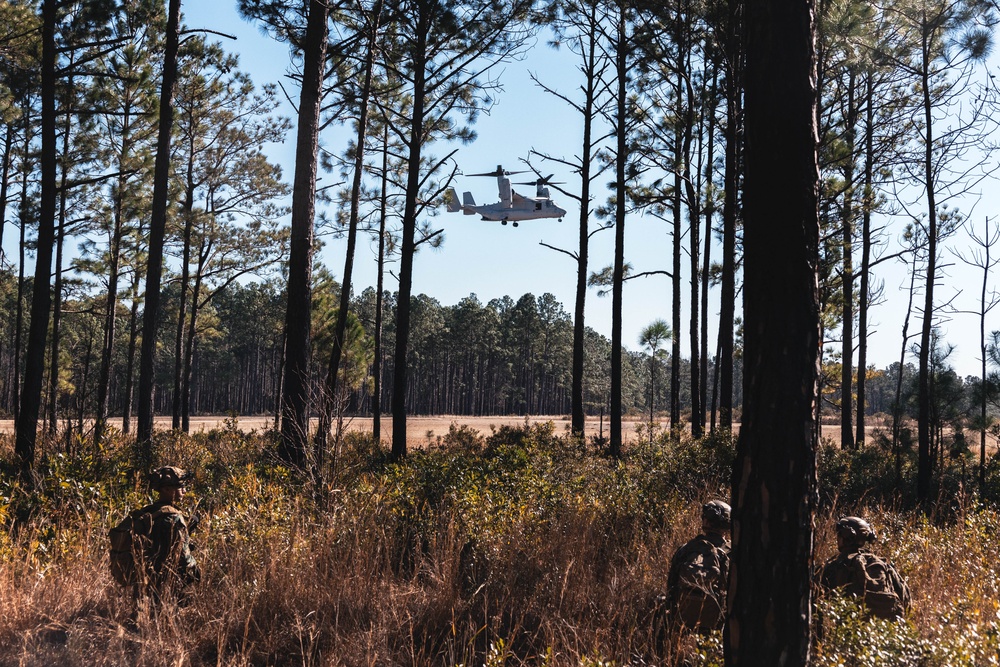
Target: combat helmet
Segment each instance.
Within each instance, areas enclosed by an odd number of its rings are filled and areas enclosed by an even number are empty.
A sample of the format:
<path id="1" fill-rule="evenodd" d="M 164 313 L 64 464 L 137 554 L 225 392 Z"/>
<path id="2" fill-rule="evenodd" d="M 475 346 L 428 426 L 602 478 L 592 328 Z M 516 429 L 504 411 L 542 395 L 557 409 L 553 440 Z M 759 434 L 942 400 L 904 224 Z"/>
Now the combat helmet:
<path id="1" fill-rule="evenodd" d="M 844 538 L 849 545 L 858 546 L 862 546 L 867 543 L 877 541 L 877 535 L 868 522 L 860 517 L 849 516 L 840 518 L 837 522 L 835 527 L 838 535 Z"/>
<path id="2" fill-rule="evenodd" d="M 731 509 L 730 505 L 720 500 L 713 500 L 702 505 L 702 520 L 711 528 L 717 530 L 728 530 L 730 527 L 731 513 Z"/>
<path id="3" fill-rule="evenodd" d="M 193 473 L 174 466 L 165 466 L 157 469 L 152 472 L 149 477 L 150 485 L 153 490 L 158 490 L 164 487 L 177 486 L 186 486 L 187 482 L 193 477 Z"/>

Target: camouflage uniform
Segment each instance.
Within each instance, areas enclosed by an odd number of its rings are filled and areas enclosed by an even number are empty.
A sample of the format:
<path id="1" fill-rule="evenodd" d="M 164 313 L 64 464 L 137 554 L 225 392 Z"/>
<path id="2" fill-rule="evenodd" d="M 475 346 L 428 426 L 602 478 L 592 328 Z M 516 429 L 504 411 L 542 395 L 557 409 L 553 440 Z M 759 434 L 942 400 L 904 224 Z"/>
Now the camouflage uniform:
<path id="1" fill-rule="evenodd" d="M 687 627 L 708 631 L 721 628 L 725 619 L 726 594 L 730 559 L 730 543 L 725 534 L 729 530 L 730 507 L 721 501 L 713 501 L 703 506 L 702 516 L 704 532 L 680 547 L 671 560 L 668 578 L 667 603 L 681 624 Z"/>
<path id="2" fill-rule="evenodd" d="M 161 492 L 160 499 L 135 513 L 139 518 L 137 522 L 144 527 L 142 558 L 143 581 L 138 582 L 140 586 L 158 600 L 167 588 L 175 587 L 181 589 L 199 579 L 200 573 L 195 559 L 192 554 L 189 526 L 182 512 L 163 497 L 163 487 L 184 487 L 191 475 L 176 467 L 165 467 L 155 470 L 151 477 L 153 489 Z"/>
<path id="3" fill-rule="evenodd" d="M 877 536 L 866 521 L 857 517 L 845 517 L 838 521 L 837 526 L 839 554 L 824 565 L 820 580 L 823 587 L 828 590 L 839 589 L 862 600 L 871 614 L 880 618 L 893 620 L 901 618 L 909 607 L 910 595 L 908 587 L 892 565 L 865 548 L 865 544 L 876 541 Z"/>

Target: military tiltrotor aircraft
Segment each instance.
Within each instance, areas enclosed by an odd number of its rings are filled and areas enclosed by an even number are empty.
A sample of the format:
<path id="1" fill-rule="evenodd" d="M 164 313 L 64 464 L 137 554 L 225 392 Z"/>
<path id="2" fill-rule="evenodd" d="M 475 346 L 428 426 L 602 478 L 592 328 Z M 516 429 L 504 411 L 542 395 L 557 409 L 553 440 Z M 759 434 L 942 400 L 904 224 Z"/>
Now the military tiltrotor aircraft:
<path id="1" fill-rule="evenodd" d="M 505 171 L 499 164 L 494 172 L 472 174 L 468 176 L 488 176 L 497 178 L 500 201 L 492 204 L 476 205 L 471 192 L 464 192 L 461 204 L 454 188 L 449 188 L 447 206 L 449 212 L 461 211 L 466 215 L 480 214 L 483 221 L 500 221 L 503 226 L 510 221 L 515 228 L 520 221 L 549 218 L 557 218 L 561 221 L 567 210 L 558 207 L 550 198 L 547 185 L 558 184 L 551 181 L 552 175 L 529 182 L 515 183 L 519 185 L 536 185 L 536 197 L 525 197 L 512 190 L 508 176 L 525 172 L 515 172 Z"/>

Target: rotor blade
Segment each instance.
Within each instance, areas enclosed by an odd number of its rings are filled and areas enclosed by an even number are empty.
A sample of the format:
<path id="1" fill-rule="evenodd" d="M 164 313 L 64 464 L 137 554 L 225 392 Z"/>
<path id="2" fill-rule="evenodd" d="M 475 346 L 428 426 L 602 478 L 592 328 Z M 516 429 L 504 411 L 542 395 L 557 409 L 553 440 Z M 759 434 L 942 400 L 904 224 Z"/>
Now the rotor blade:
<path id="1" fill-rule="evenodd" d="M 496 170 L 492 172 L 469 174 L 464 174 L 467 176 L 497 177 L 511 175 L 515 174 L 526 173 L 525 171 L 518 171 Z"/>

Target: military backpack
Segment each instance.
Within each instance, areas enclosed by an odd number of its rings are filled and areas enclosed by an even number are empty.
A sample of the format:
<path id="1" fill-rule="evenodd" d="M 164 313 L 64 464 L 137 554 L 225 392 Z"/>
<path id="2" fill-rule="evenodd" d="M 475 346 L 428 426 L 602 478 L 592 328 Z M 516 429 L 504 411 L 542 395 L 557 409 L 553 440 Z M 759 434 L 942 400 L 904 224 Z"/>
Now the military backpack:
<path id="1" fill-rule="evenodd" d="M 156 521 L 163 516 L 180 512 L 167 504 L 159 507 L 150 506 L 130 512 L 114 527 L 109 532 L 110 550 L 110 572 L 114 580 L 122 586 L 129 586 L 140 582 L 140 576 L 144 577 L 144 571 L 153 547 L 152 531 Z"/>
<path id="2" fill-rule="evenodd" d="M 684 554 L 679 566 L 676 595 L 676 609 L 681 622 L 688 627 L 709 630 L 721 627 L 724 619 L 726 600 L 726 589 L 730 559 L 729 548 L 717 546 L 704 539 L 697 547 Z"/>
<path id="3" fill-rule="evenodd" d="M 889 562 L 874 554 L 862 552 L 857 555 L 864 570 L 866 579 L 864 597 L 865 603 L 874 616 L 884 619 L 894 619 L 901 618 L 910 606 L 910 593 L 908 587 L 898 572 Z"/>

